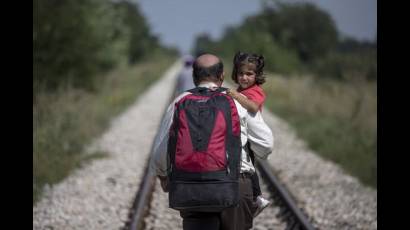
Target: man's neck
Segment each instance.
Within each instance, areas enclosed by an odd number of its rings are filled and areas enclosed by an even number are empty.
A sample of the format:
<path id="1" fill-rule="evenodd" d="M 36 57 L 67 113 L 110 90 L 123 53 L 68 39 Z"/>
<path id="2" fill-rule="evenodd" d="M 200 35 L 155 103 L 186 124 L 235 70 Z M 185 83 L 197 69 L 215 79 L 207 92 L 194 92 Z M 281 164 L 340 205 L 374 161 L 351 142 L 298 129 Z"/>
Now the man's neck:
<path id="1" fill-rule="evenodd" d="M 199 83 L 198 87 L 213 88 L 219 88 L 220 86 L 220 85 L 214 82 L 208 81 L 204 81 L 200 83 Z"/>
<path id="2" fill-rule="evenodd" d="M 199 83 L 198 86 L 199 87 L 210 87 L 208 86 L 217 87 L 221 87 L 222 83 L 222 82 L 207 81 L 203 81 Z"/>

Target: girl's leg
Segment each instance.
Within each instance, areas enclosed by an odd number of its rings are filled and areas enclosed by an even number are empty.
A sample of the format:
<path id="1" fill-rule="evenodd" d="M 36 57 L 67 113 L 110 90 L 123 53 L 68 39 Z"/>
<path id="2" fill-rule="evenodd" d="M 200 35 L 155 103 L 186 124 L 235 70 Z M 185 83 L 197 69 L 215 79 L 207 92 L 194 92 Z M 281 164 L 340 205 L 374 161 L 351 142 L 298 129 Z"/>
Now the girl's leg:
<path id="1" fill-rule="evenodd" d="M 253 193 L 254 197 L 254 199 L 255 201 L 257 197 L 261 195 L 262 195 L 259 183 L 259 179 L 256 170 L 254 174 L 253 174 L 251 178 L 252 184 Z"/>
<path id="2" fill-rule="evenodd" d="M 253 164 L 255 168 L 255 172 L 252 176 L 251 178 L 253 191 L 254 196 L 254 200 L 256 200 L 256 198 L 262 194 L 261 191 L 259 183 L 259 178 L 256 171 L 255 158 L 254 153 L 249 147 L 249 155 Z"/>

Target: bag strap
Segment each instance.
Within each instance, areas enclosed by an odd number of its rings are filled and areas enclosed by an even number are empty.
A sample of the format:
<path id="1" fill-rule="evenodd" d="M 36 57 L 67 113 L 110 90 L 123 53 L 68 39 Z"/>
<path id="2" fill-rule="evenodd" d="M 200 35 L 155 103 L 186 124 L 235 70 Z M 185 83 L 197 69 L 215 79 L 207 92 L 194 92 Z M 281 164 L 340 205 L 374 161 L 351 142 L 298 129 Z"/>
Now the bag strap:
<path id="1" fill-rule="evenodd" d="M 219 93 L 223 92 L 227 90 L 227 88 L 223 87 L 219 87 L 215 89 L 217 90 L 211 90 L 210 88 L 202 87 L 198 87 L 194 88 L 186 91 L 192 93 L 192 94 L 201 95 L 211 94 L 215 92 L 219 92 Z"/>

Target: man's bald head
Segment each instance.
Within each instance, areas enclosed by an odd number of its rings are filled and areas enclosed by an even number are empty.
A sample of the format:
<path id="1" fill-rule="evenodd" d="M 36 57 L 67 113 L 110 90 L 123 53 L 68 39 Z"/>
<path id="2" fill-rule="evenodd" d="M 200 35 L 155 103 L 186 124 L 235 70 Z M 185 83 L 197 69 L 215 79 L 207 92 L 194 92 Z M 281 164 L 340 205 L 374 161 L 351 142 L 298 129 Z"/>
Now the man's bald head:
<path id="1" fill-rule="evenodd" d="M 203 54 L 196 59 L 196 63 L 199 65 L 197 66 L 206 67 L 204 68 L 209 67 L 216 64 L 220 62 L 220 60 L 217 56 L 210 54 Z"/>
<path id="2" fill-rule="evenodd" d="M 204 81 L 209 81 L 222 84 L 223 78 L 223 64 L 221 60 L 216 56 L 211 54 L 203 54 L 196 59 L 193 65 L 193 79 L 196 86 L 200 83 Z"/>

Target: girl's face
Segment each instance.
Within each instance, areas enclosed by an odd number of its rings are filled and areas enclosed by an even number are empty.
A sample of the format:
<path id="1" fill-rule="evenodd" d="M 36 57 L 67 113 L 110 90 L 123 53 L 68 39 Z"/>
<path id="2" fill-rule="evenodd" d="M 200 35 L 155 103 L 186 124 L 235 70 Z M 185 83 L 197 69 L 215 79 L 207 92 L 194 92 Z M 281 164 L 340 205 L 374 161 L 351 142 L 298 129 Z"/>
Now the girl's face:
<path id="1" fill-rule="evenodd" d="M 241 88 L 244 89 L 248 88 L 254 85 L 255 83 L 256 74 L 254 70 L 255 69 L 255 65 L 251 63 L 247 63 L 249 64 L 245 64 L 240 67 L 237 73 L 237 80 Z"/>

